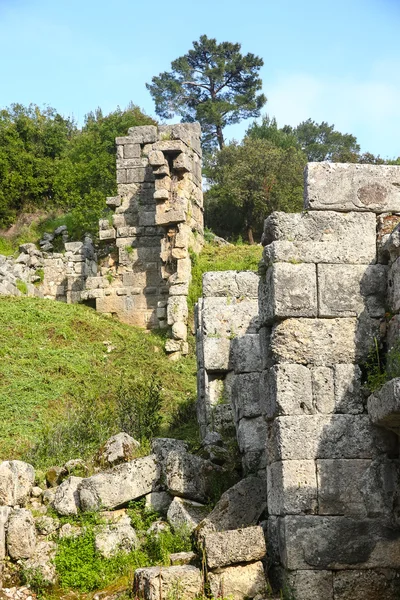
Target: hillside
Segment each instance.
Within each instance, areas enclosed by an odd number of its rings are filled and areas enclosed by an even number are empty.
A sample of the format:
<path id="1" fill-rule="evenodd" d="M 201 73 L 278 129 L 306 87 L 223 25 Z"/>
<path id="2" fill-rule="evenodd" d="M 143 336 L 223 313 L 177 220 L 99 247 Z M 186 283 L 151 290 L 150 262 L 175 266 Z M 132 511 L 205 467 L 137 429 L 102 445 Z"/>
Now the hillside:
<path id="1" fill-rule="evenodd" d="M 19 458 L 44 433 L 53 438 L 59 435 L 51 428 L 74 421 L 77 412 L 93 424 L 102 422 L 104 436 L 112 433 L 111 429 L 118 429 L 113 409 L 121 395 L 128 388 L 139 390 L 139 396 L 154 374 L 160 383 L 164 417 L 162 431 L 167 431 L 174 411 L 180 404 L 193 402 L 196 388 L 196 369 L 194 356 L 176 363 L 169 362 L 164 353 L 162 335 L 155 333 L 147 333 L 98 314 L 92 310 L 80 305 L 68 305 L 47 300 L 2 297 L 0 303 L 0 407 L 2 418 L 0 424 L 0 459 Z M 63 446 L 59 451 L 65 456 L 69 449 Z M 55 458 L 56 448 L 48 459 Z M 46 461 L 46 456 L 41 456 L 40 460 Z M 97 440 L 93 439 L 93 447 Z"/>

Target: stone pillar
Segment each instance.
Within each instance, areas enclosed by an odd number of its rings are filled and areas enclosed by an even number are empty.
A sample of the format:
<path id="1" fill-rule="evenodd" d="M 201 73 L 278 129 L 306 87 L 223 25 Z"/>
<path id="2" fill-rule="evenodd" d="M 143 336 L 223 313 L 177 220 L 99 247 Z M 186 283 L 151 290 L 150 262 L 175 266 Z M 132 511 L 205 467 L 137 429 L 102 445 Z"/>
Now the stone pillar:
<path id="1" fill-rule="evenodd" d="M 201 167 L 200 126 L 196 123 L 170 126 L 146 126 L 130 128 L 127 136 L 116 139 L 118 196 L 107 199 L 107 205 L 115 211 L 111 220 L 100 220 L 99 237 L 105 248 L 99 276 L 87 282 L 87 298 L 95 298 L 97 311 L 115 315 L 124 322 L 146 328 L 170 328 L 172 338 L 167 341 L 166 348 L 174 358 L 187 353 L 187 296 L 191 273 L 190 252 L 199 253 L 203 243 L 203 209 Z"/>
<path id="2" fill-rule="evenodd" d="M 400 597 L 400 528 L 394 517 L 398 500 L 398 439 L 394 433 L 372 425 L 367 410 L 362 368 L 372 348 L 381 341 L 385 328 L 387 265 L 378 261 L 375 227 L 384 213 L 400 211 L 400 167 L 312 163 L 306 169 L 305 204 L 308 211 L 301 214 L 274 213 L 266 220 L 263 238 L 264 270 L 260 284 L 259 295 L 263 371 L 260 386 L 260 400 L 267 433 L 268 518 L 268 545 L 273 565 L 271 576 L 297 600 L 356 600 L 394 599 Z"/>
<path id="3" fill-rule="evenodd" d="M 265 468 L 265 428 L 261 413 L 259 398 L 259 381 L 261 367 L 258 334 L 258 274 L 248 271 L 206 272 L 203 277 L 203 295 L 196 306 L 196 329 L 198 376 L 198 389 L 197 412 L 202 439 L 211 431 L 221 432 L 227 435 L 236 435 L 245 472 L 259 472 Z"/>

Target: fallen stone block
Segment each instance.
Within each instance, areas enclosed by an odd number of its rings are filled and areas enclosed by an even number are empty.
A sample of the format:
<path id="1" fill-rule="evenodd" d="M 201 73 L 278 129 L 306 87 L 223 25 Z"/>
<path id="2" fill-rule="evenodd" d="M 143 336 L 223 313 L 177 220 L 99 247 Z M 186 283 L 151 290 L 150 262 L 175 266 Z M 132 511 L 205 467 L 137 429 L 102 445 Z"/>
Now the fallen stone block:
<path id="1" fill-rule="evenodd" d="M 165 477 L 167 488 L 172 495 L 181 497 L 201 502 L 205 501 L 208 497 L 215 479 L 220 469 L 209 461 L 197 456 L 191 454 L 187 452 L 171 451 L 168 455 L 165 464 Z"/>
<path id="2" fill-rule="evenodd" d="M 132 460 L 136 449 L 140 447 L 140 443 L 125 432 L 120 432 L 107 440 L 99 451 L 96 457 L 96 461 L 101 465 L 112 466 Z"/>
<path id="3" fill-rule="evenodd" d="M 168 492 L 152 492 L 145 496 L 145 506 L 146 510 L 154 511 L 162 515 L 166 515 L 169 507 L 173 499 Z"/>
<path id="4" fill-rule="evenodd" d="M 232 600 L 239 600 L 252 599 L 259 596 L 264 598 L 267 591 L 267 587 L 263 567 L 261 562 L 257 562 L 244 565 L 239 565 L 227 567 L 214 572 L 208 573 L 208 580 L 211 592 L 214 598 L 232 598 Z"/>
<path id="5" fill-rule="evenodd" d="M 167 514 L 167 520 L 174 529 L 179 531 L 181 529 L 189 531 L 193 531 L 197 526 L 209 513 L 209 508 L 206 506 L 197 502 L 182 499 L 176 496 L 170 505 Z"/>
<path id="6" fill-rule="evenodd" d="M 27 501 L 29 497 L 34 483 L 35 473 L 33 466 L 22 461 L 16 460 L 0 462 L 0 505 L 6 505 L 11 506 L 20 505 L 24 505 Z"/>
<path id="7" fill-rule="evenodd" d="M 54 562 L 57 550 L 57 546 L 56 542 L 43 540 L 38 542 L 32 555 L 24 564 L 24 568 L 40 574 L 44 582 L 51 584 L 56 583 L 57 577 L 56 568 Z"/>
<path id="8" fill-rule="evenodd" d="M 174 553 L 170 554 L 170 562 L 171 566 L 193 565 L 198 562 L 199 556 L 193 552 L 180 552 L 178 553 Z"/>
<path id="9" fill-rule="evenodd" d="M 80 483 L 84 480 L 80 477 L 71 476 L 60 484 L 56 490 L 52 504 L 57 513 L 64 516 L 76 515 L 78 514 L 78 510 L 81 506 L 80 501 L 80 496 L 78 490 Z"/>
<path id="10" fill-rule="evenodd" d="M 158 464 L 154 455 L 149 455 L 117 466 L 106 472 L 97 474 L 82 480 L 79 486 L 79 493 L 81 508 L 85 511 L 92 511 L 102 509 L 112 509 L 123 505 L 130 501 L 150 493 L 158 482 L 160 478 L 160 469 Z"/>
<path id="11" fill-rule="evenodd" d="M 127 516 L 121 519 L 116 523 L 107 525 L 95 535 L 95 549 L 105 558 L 110 558 L 118 553 L 128 553 L 139 546 L 139 541 L 135 532 L 130 523 L 130 519 Z"/>
<path id="12" fill-rule="evenodd" d="M 221 531 L 232 530 L 257 524 L 260 517 L 267 505 L 267 480 L 253 475 L 245 478 L 224 492 L 212 511 L 199 525 L 198 532 L 207 531 Z"/>
<path id="13" fill-rule="evenodd" d="M 233 564 L 251 562 L 261 560 L 266 556 L 266 549 L 264 533 L 261 527 L 256 526 L 246 528 L 221 532 L 209 532 L 204 535 L 203 542 L 208 568 L 213 569 L 219 567 L 228 566 Z"/>
<path id="14" fill-rule="evenodd" d="M 200 570 L 193 566 L 185 565 L 183 566 L 159 567 L 142 568 L 135 571 L 134 577 L 133 592 L 135 597 L 147 600 L 165 600 L 171 597 L 176 597 L 182 600 L 193 600 L 194 597 L 200 596 L 203 590 L 203 584 Z"/>
<path id="15" fill-rule="evenodd" d="M 30 511 L 26 509 L 16 509 L 9 515 L 6 540 L 8 553 L 12 559 L 16 560 L 30 558 L 34 553 L 36 545 L 36 532 L 34 520 Z"/>
<path id="16" fill-rule="evenodd" d="M 319 162 L 311 162 L 306 166 L 305 175 L 305 205 L 307 209 L 317 210 L 354 211 L 366 211 L 379 213 L 400 211 L 400 170 L 398 166 Z"/>
<path id="17" fill-rule="evenodd" d="M 12 508 L 8 506 L 1 506 L 0 509 L 0 560 L 4 560 L 6 556 L 6 528 L 8 519 L 12 511 Z"/>

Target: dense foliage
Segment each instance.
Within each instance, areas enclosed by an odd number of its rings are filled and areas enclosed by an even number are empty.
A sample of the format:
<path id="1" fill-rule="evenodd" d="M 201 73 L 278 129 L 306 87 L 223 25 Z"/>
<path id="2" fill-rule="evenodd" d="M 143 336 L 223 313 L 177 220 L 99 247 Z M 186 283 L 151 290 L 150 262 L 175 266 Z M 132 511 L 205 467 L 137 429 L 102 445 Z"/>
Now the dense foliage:
<path id="1" fill-rule="evenodd" d="M 86 116 L 83 128 L 78 128 L 73 120 L 64 118 L 53 108 L 41 109 L 34 105 L 26 107 L 16 103 L 0 112 L 0 228 L 5 228 L 12 224 L 20 213 L 41 210 L 48 212 L 55 209 L 72 213 L 72 221 L 76 236 L 87 230 L 96 232 L 98 220 L 105 208 L 105 197 L 116 193 L 115 160 L 115 137 L 126 134 L 129 127 L 154 123 L 152 119 L 141 112 L 138 107 L 131 105 L 125 110 L 118 109 L 107 115 L 103 115 L 100 109 Z"/>
<path id="2" fill-rule="evenodd" d="M 217 43 L 216 39 L 211 39 L 203 34 L 198 41 L 193 42 L 193 48 L 188 53 L 172 62 L 170 72 L 164 72 L 152 78 L 152 83 L 147 85 L 155 103 L 156 113 L 162 118 L 168 119 L 179 113 L 183 122 L 199 121 L 202 127 L 205 146 L 212 146 L 218 143 L 220 150 L 224 145 L 223 128 L 246 118 L 259 116 L 261 107 L 265 104 L 267 98 L 260 91 L 263 84 L 257 73 L 263 65 L 262 59 L 250 53 L 244 55 L 240 53 L 241 45 L 228 42 Z"/>

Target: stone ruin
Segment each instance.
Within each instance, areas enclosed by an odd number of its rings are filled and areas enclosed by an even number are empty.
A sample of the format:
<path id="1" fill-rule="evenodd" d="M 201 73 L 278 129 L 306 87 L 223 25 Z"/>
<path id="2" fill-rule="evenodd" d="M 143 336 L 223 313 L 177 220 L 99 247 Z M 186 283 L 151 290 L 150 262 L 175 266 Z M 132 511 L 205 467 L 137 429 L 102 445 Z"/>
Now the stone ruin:
<path id="1" fill-rule="evenodd" d="M 218 431 L 237 438 L 246 478 L 220 499 L 217 527 L 209 514 L 204 520 L 204 540 L 211 582 L 217 595 L 232 583 L 230 568 L 235 570 L 235 577 L 259 582 L 262 544 L 252 542 L 261 517 L 268 553 L 264 565 L 271 586 L 293 600 L 398 600 L 400 594 L 400 463 L 399 459 L 400 381 L 397 375 L 369 396 L 364 383 L 376 355 L 400 350 L 400 167 L 344 164 L 309 163 L 305 179 L 305 211 L 300 214 L 273 213 L 265 221 L 260 275 L 244 272 L 206 273 L 203 282 L 203 295 L 195 309 L 198 374 L 197 412 L 203 447 L 218 442 Z M 167 348 L 175 358 L 186 352 L 187 297 L 190 274 L 189 250 L 200 251 L 202 240 L 201 159 L 198 125 L 134 128 L 118 142 L 118 196 L 107 201 L 114 209 L 113 221 L 100 221 L 101 258 L 94 257 L 88 241 L 69 248 L 65 255 L 36 255 L 33 248 L 22 249 L 23 256 L 12 264 L 14 279 L 27 269 L 34 274 L 38 260 L 45 272 L 46 295 L 73 302 L 81 300 L 95 303 L 97 309 L 143 327 L 172 327 Z M 167 489 L 175 496 L 173 509 L 194 522 L 200 487 L 198 457 L 183 458 L 170 448 L 171 472 L 180 472 Z M 154 598 L 175 572 L 146 570 L 136 576 L 137 590 L 151 589 Z M 226 507 L 236 506 L 231 497 L 245 499 L 247 503 L 234 524 L 226 521 Z M 199 576 L 192 567 L 185 571 L 196 588 Z M 257 492 L 243 492 L 257 480 Z"/>
<path id="2" fill-rule="evenodd" d="M 116 138 L 118 196 L 107 198 L 107 205 L 113 212 L 109 219 L 102 219 L 99 223 L 100 247 L 97 254 L 89 237 L 82 242 L 64 242 L 64 252 L 53 252 L 52 242 L 55 234 L 48 234 L 40 251 L 32 244 L 24 244 L 17 259 L 0 257 L 0 295 L 22 295 L 16 284 L 19 279 L 27 284 L 26 291 L 28 295 L 50 298 L 71 303 L 84 302 L 93 306 L 99 312 L 114 316 L 123 322 L 145 328 L 170 328 L 171 337 L 165 345 L 172 359 L 187 354 L 187 298 L 191 272 L 190 252 L 199 253 L 203 244 L 203 205 L 201 163 L 200 128 L 197 123 L 168 126 L 144 126 L 130 128 L 127 136 Z"/>

